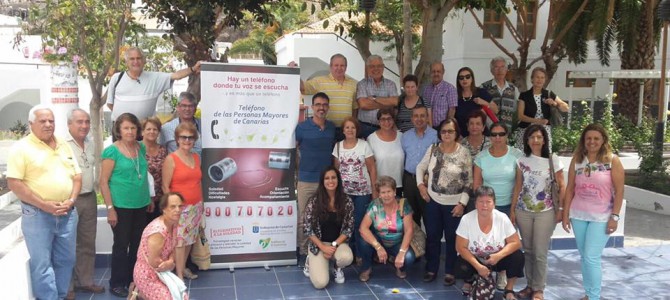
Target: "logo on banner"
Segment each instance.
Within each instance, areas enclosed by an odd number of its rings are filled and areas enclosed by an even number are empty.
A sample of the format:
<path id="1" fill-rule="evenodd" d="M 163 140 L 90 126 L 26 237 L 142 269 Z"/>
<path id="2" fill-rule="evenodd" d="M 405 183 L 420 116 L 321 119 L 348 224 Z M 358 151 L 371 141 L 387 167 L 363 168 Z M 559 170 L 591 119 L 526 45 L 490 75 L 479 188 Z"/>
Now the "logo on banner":
<path id="1" fill-rule="evenodd" d="M 259 227 L 258 223 L 254 223 L 252 227 L 252 232 L 255 233 L 260 233 L 260 225 Z"/>
<path id="2" fill-rule="evenodd" d="M 270 244 L 271 238 L 267 238 L 265 239 L 260 239 L 259 241 L 259 245 L 260 245 L 263 250 L 264 248 L 264 250 L 268 248 Z"/>

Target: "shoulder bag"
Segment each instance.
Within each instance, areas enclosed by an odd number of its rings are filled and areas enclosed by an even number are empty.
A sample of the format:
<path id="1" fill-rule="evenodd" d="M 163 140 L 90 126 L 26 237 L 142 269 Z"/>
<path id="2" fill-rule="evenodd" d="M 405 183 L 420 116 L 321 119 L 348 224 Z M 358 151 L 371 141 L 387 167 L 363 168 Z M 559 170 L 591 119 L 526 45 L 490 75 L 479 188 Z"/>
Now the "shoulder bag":
<path id="1" fill-rule="evenodd" d="M 412 220 L 413 232 L 413 236 L 410 242 L 410 246 L 414 252 L 416 258 L 423 256 L 425 254 L 426 246 L 426 235 L 418 224 Z M 399 202 L 400 208 L 400 214 L 404 219 L 404 206 L 405 198 L 401 198 Z"/>
<path id="2" fill-rule="evenodd" d="M 552 153 L 549 153 L 550 178 L 551 192 L 552 199 L 554 211 L 559 209 L 558 207 L 560 204 L 559 193 L 560 195 L 560 188 L 555 177 L 555 173 L 553 161 L 552 157 Z"/>

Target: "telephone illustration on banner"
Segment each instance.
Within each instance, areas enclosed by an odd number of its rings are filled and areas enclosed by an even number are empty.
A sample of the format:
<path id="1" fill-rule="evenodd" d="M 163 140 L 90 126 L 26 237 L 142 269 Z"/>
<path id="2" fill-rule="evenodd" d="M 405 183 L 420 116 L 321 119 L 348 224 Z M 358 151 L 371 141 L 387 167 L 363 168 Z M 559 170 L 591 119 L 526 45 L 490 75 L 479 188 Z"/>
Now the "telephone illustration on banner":
<path id="1" fill-rule="evenodd" d="M 210 127 L 212 136 L 213 139 L 219 139 L 219 135 L 215 133 L 214 128 L 214 126 L 218 124 L 218 120 L 212 120 L 211 125 L 211 129 Z"/>

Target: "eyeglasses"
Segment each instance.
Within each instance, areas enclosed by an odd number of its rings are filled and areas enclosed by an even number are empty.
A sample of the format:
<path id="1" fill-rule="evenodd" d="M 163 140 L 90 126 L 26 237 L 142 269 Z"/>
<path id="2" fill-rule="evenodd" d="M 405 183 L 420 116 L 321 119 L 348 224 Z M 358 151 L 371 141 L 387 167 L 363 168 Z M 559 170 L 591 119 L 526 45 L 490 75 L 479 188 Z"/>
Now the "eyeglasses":
<path id="1" fill-rule="evenodd" d="M 460 75 L 458 76 L 458 80 L 463 80 L 468 79 L 468 80 L 472 78 L 472 75 L 471 74 L 468 74 L 464 75 Z"/>
<path id="2" fill-rule="evenodd" d="M 387 122 L 393 121 L 393 118 L 391 117 L 383 117 L 379 119 L 380 122 L 384 122 L 389 121 Z"/>
<path id="3" fill-rule="evenodd" d="M 196 140 L 195 136 L 185 136 L 181 135 L 183 136 L 179 136 L 179 139 L 183 141 L 194 141 Z"/>
<path id="4" fill-rule="evenodd" d="M 507 135 L 507 133 L 503 132 L 492 132 L 490 133 L 491 137 L 503 137 Z"/>
<path id="5" fill-rule="evenodd" d="M 87 156 L 85 152 L 82 152 L 81 155 L 82 159 L 84 163 L 84 168 L 88 168 L 90 167 L 90 163 Z"/>
<path id="6" fill-rule="evenodd" d="M 456 130 L 452 130 L 451 129 L 447 130 L 441 130 L 440 133 L 443 134 L 452 134 L 456 133 Z"/>
<path id="7" fill-rule="evenodd" d="M 314 103 L 313 106 L 318 107 L 329 107 L 329 103 Z"/>

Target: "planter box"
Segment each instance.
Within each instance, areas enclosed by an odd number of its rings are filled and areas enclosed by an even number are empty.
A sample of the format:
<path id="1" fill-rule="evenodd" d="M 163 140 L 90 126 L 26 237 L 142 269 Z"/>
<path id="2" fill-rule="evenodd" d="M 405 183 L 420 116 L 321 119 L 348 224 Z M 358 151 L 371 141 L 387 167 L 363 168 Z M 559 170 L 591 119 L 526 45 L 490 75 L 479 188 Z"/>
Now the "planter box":
<path id="1" fill-rule="evenodd" d="M 625 184 L 624 189 L 624 194 L 626 199 L 630 199 L 629 204 L 631 207 L 656 213 L 666 215 L 670 215 L 670 196 L 665 195 L 631 186 Z"/>

